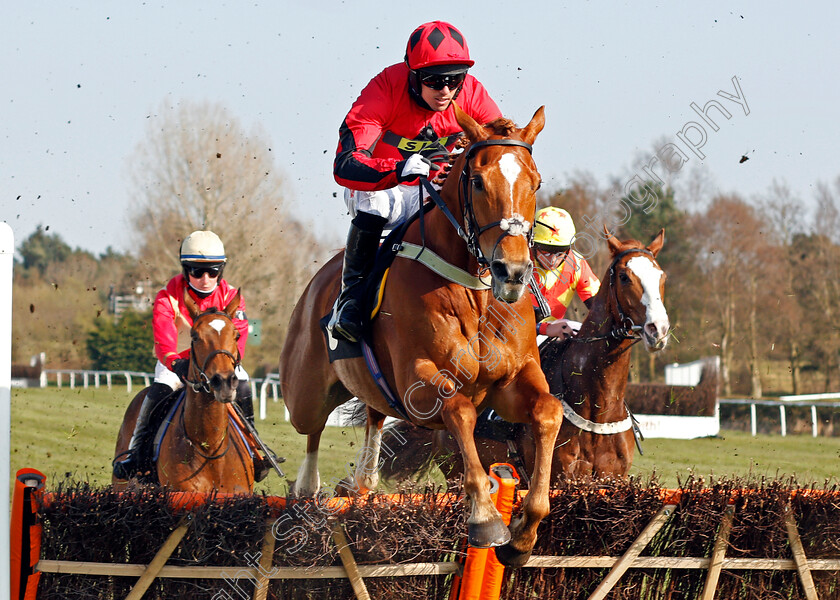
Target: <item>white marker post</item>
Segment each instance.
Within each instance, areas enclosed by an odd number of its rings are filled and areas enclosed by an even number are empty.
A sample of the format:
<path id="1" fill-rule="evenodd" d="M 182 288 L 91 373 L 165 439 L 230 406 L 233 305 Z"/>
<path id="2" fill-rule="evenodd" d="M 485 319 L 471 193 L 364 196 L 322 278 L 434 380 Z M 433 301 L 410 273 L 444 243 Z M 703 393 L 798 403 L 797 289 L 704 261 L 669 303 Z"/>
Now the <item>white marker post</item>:
<path id="1" fill-rule="evenodd" d="M 12 330 L 12 294 L 14 247 L 14 235 L 10 226 L 4 222 L 0 222 L 0 509 L 3 521 L 0 525 L 0 598 L 10 598 L 10 499 L 9 495 L 10 483 L 10 437 L 11 415 L 11 352 Z"/>

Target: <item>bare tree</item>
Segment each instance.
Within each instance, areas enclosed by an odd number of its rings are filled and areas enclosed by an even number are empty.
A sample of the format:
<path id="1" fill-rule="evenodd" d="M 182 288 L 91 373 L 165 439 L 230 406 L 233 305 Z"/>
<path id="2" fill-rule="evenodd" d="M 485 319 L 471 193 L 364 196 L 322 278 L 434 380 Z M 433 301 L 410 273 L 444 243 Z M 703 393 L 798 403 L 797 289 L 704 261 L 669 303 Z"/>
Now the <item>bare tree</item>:
<path id="1" fill-rule="evenodd" d="M 735 195 L 715 197 L 704 214 L 698 216 L 694 230 L 700 260 L 699 264 L 707 280 L 709 293 L 706 300 L 718 309 L 715 319 L 710 317 L 710 324 L 717 331 L 721 356 L 721 374 L 725 394 L 732 395 L 732 378 L 737 344 L 743 340 L 740 336 L 739 321 L 745 322 L 747 364 L 750 374 L 751 392 L 756 398 L 761 396 L 758 343 L 757 334 L 758 289 L 767 267 L 767 242 L 762 223 L 754 208 Z"/>
<path id="2" fill-rule="evenodd" d="M 803 338 L 802 321 L 802 308 L 796 297 L 795 284 L 798 274 L 794 245 L 795 237 L 805 231 L 805 213 L 800 199 L 795 197 L 787 185 L 774 181 L 760 205 L 774 235 L 774 242 L 780 252 L 778 259 L 779 270 L 773 274 L 778 278 L 778 290 L 777 303 L 773 312 L 778 316 L 777 326 L 771 329 L 778 332 L 778 344 L 787 348 L 792 390 L 793 395 L 800 393 L 801 381 L 801 342 Z"/>
<path id="3" fill-rule="evenodd" d="M 324 252 L 306 227 L 291 216 L 286 206 L 286 190 L 283 176 L 274 163 L 268 138 L 258 126 L 246 131 L 241 122 L 220 104 L 183 102 L 175 106 L 162 105 L 149 121 L 146 137 L 138 146 L 130 164 L 133 186 L 132 232 L 140 257 L 153 281 L 164 282 L 180 269 L 178 255 L 181 240 L 193 230 L 211 229 L 223 239 L 228 259 L 225 277 L 231 284 L 242 288 L 247 304 L 249 317 L 263 319 L 262 344 L 249 350 L 250 366 L 259 361 L 261 366 L 276 359 L 293 305 L 318 262 L 323 260 Z"/>

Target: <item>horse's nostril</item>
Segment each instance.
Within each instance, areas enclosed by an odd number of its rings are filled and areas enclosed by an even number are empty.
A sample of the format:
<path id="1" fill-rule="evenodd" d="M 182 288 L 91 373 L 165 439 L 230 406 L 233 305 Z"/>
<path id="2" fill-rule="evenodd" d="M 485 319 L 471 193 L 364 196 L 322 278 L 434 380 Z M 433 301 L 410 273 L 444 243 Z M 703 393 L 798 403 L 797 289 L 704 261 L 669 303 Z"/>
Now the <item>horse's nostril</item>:
<path id="1" fill-rule="evenodd" d="M 494 278 L 500 281 L 506 281 L 508 277 L 508 269 L 504 262 L 499 260 L 491 262 L 491 270 Z"/>
<path id="2" fill-rule="evenodd" d="M 652 323 L 649 323 L 645 325 L 645 329 L 650 336 L 656 339 L 658 330 L 656 324 Z"/>
<path id="3" fill-rule="evenodd" d="M 210 380 L 210 386 L 214 389 L 218 390 L 222 386 L 223 382 L 222 377 L 218 374 L 214 374 Z"/>

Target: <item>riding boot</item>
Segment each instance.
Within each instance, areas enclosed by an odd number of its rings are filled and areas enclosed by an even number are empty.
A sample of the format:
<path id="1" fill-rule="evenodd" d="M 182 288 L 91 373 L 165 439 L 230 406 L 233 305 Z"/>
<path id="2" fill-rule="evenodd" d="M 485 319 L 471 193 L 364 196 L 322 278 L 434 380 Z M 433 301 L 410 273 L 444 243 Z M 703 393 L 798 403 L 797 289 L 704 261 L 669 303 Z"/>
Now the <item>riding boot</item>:
<path id="1" fill-rule="evenodd" d="M 379 241 L 387 219 L 374 214 L 359 212 L 353 220 L 348 234 L 344 257 L 342 276 L 342 287 L 334 307 L 332 317 L 328 326 L 334 336 L 338 335 L 351 342 L 357 342 L 361 339 L 364 324 L 363 313 L 364 309 L 363 294 L 365 287 L 364 282 L 372 270 L 374 257 L 379 246 Z"/>
<path id="2" fill-rule="evenodd" d="M 158 405 L 171 395 L 173 390 L 166 384 L 154 382 L 148 389 L 141 406 L 129 446 L 126 458 L 113 462 L 113 474 L 117 479 L 128 480 L 136 473 L 146 469 L 150 466 L 151 458 L 149 450 L 150 439 L 154 434 L 154 428 L 150 426 L 151 417 Z"/>
<path id="3" fill-rule="evenodd" d="M 254 416 L 253 397 L 249 380 L 243 380 L 238 383 L 236 399 L 237 404 L 241 410 L 247 422 L 256 430 Z M 255 482 L 261 482 L 273 468 L 268 460 L 261 457 L 255 452 L 253 457 L 254 473 L 254 478 Z"/>

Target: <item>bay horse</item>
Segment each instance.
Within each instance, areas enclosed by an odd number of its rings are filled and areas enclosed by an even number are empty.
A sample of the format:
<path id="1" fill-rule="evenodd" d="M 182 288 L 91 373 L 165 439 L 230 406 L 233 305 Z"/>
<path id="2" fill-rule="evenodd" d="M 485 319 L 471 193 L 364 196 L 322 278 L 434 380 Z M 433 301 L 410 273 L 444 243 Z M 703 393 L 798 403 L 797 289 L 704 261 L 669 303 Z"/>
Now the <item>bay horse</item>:
<path id="1" fill-rule="evenodd" d="M 563 406 L 565 418 L 556 441 L 552 465 L 552 483 L 566 477 L 625 477 L 632 464 L 635 443 L 631 416 L 624 401 L 630 366 L 631 346 L 641 340 L 648 352 L 659 352 L 667 346 L 670 323 L 663 301 L 666 276 L 655 259 L 664 244 L 664 228 L 647 247 L 635 240 L 620 242 L 610 235 L 606 238 L 612 261 L 577 336 L 568 340 L 548 339 L 541 345 L 540 357 L 551 391 Z M 454 439 L 445 432 L 423 430 L 404 423 L 394 423 L 393 437 L 406 440 L 401 452 L 383 462 L 382 475 L 389 479 L 406 479 L 436 464 L 448 479 L 464 472 Z M 530 441 L 533 435 L 529 426 L 506 426 L 500 423 L 498 438 L 506 437 L 510 440 L 483 438 L 476 441 L 484 469 L 497 462 L 509 462 L 509 451 L 522 457 L 521 463 L 530 468 L 534 459 Z"/>
<path id="2" fill-rule="evenodd" d="M 500 560 L 507 565 L 523 565 L 535 544 L 538 523 L 547 515 L 551 451 L 562 420 L 562 409 L 551 395 L 539 365 L 534 314 L 525 288 L 533 270 L 529 250 L 536 192 L 542 181 L 529 151 L 545 123 L 543 106 L 522 129 L 504 117 L 482 126 L 455 105 L 455 115 L 470 144 L 457 156 L 440 192 L 438 208 L 408 228 L 403 242 L 417 244 L 478 282 L 476 274 L 489 272 L 489 283 L 470 287 L 452 281 L 411 258 L 399 257 L 391 264 L 379 314 L 370 329 L 370 346 L 390 390 L 403 407 L 391 407 L 361 357 L 328 362 L 327 341 L 318 321 L 329 313 L 339 292 L 343 255 L 339 253 L 313 276 L 293 312 L 280 360 L 281 390 L 294 428 L 307 437 L 306 453 L 292 492 L 300 496 L 316 496 L 321 485 L 317 463 L 320 438 L 329 414 L 355 395 L 367 406 L 366 441 L 356 463 L 355 480 L 361 491 L 377 486 L 383 423 L 386 416 L 405 418 L 419 426 L 450 431 L 457 442 L 465 465 L 464 491 L 471 505 L 468 527 L 469 542 L 476 547 L 495 547 Z M 490 406 L 510 422 L 529 422 L 534 433 L 535 449 L 531 492 L 523 504 L 521 517 L 508 528 L 490 499 L 488 475 L 481 465 L 473 436 L 478 410 Z"/>
<path id="3" fill-rule="evenodd" d="M 201 313 L 190 294 L 185 294 L 184 303 L 192 320 L 189 376 L 185 386 L 185 397 L 176 410 L 162 438 L 156 469 L 158 482 L 177 491 L 252 493 L 254 481 L 253 461 L 245 442 L 230 425 L 228 404 L 236 400 L 237 379 L 233 372 L 240 360 L 237 342 L 239 334 L 232 320 L 241 301 L 239 291 L 222 311 L 215 307 Z M 115 456 L 120 456 L 128 447 L 146 390 L 141 390 L 127 408 L 117 441 Z M 127 482 L 113 478 L 114 489 L 125 489 Z"/>

